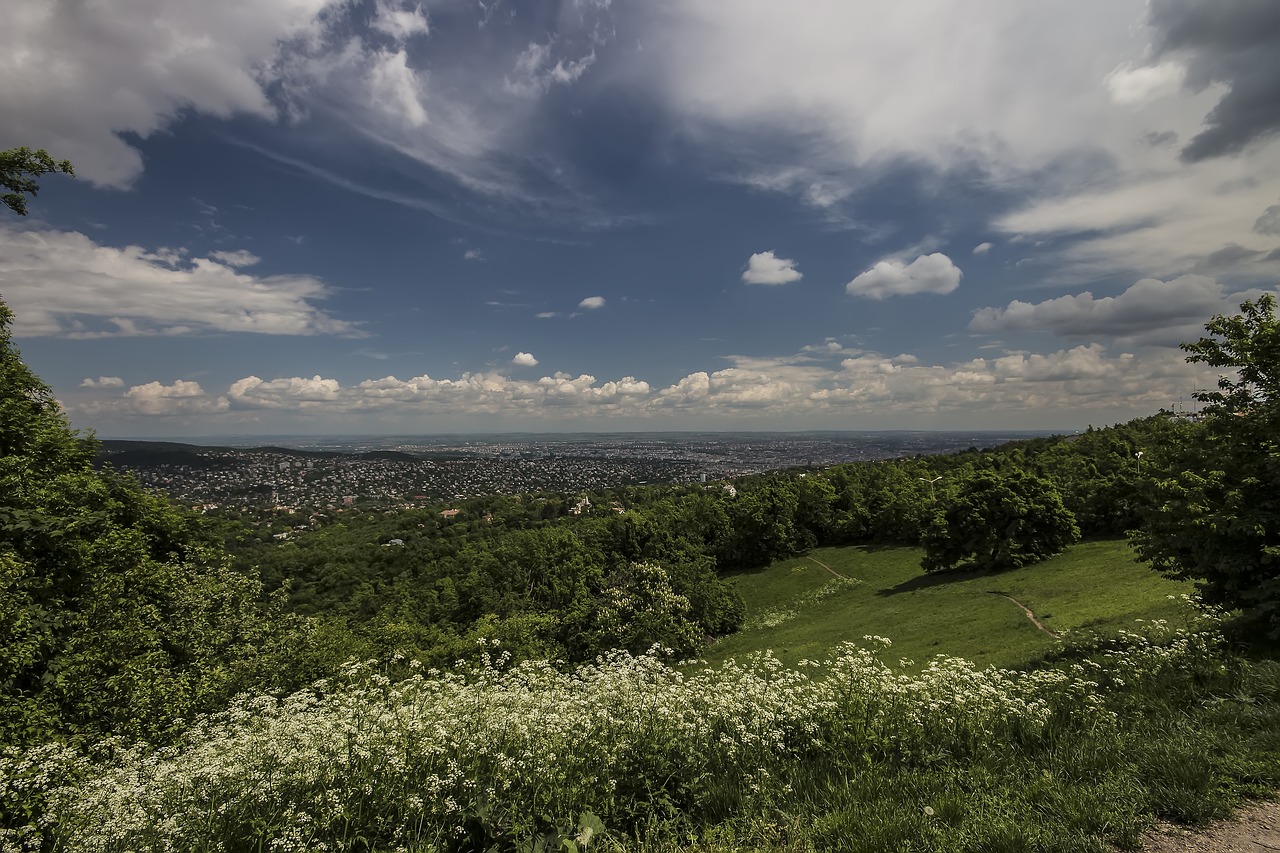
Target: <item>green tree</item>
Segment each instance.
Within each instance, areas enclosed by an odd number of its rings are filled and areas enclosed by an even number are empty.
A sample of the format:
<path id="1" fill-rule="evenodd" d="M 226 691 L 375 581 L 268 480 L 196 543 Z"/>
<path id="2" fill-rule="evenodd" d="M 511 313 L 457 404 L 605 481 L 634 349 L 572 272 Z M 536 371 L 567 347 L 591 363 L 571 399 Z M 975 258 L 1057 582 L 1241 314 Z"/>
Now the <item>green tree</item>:
<path id="1" fill-rule="evenodd" d="M 622 649 L 639 654 L 647 651 L 656 644 L 669 648 L 678 656 L 688 655 L 700 647 L 703 639 L 697 624 L 692 618 L 692 607 L 687 597 L 676 592 L 667 569 L 653 563 L 641 562 L 628 564 L 611 577 L 600 595 L 582 638 L 587 648 L 597 652 L 609 649 Z"/>
<path id="2" fill-rule="evenodd" d="M 1243 302 L 1238 316 L 1215 315 L 1206 325 L 1209 336 L 1183 345 L 1188 361 L 1228 369 L 1219 379 L 1216 390 L 1196 392 L 1204 406 L 1199 429 L 1181 440 L 1155 449 L 1141 527 L 1131 536 L 1140 557 L 1166 576 L 1200 580 L 1203 596 L 1211 603 L 1245 610 L 1273 637 L 1280 638 L 1280 324 L 1275 315 L 1275 298 L 1266 294 L 1255 301 Z"/>
<path id="3" fill-rule="evenodd" d="M 938 499 L 940 509 L 925 530 L 921 541 L 925 549 L 922 568 L 930 572 L 954 568 L 966 562 L 980 570 L 1000 570 L 1024 566 L 1052 556 L 1079 539 L 1079 530 L 1071 513 L 1063 504 L 1059 493 L 1049 481 L 1023 470 L 1015 468 L 1003 471 L 985 470 L 968 476 Z"/>
<path id="4" fill-rule="evenodd" d="M 39 185 L 36 179 L 46 174 L 61 173 L 74 176 L 74 169 L 69 160 L 56 161 L 43 149 L 33 151 L 25 146 L 0 152 L 0 189 L 5 190 L 0 199 L 10 210 L 19 215 L 27 215 L 26 193 L 34 197 L 38 194 Z"/>
<path id="5" fill-rule="evenodd" d="M 0 301 L 0 744 L 108 732 L 137 736 L 157 736 L 193 712 L 213 709 L 241 690 L 274 684 L 291 625 L 275 603 L 262 606 L 263 590 L 255 578 L 228 570 L 225 556 L 200 529 L 196 519 L 122 476 L 93 468 L 95 443 L 75 434 L 49 390 L 22 362 L 8 332 L 13 313 Z"/>

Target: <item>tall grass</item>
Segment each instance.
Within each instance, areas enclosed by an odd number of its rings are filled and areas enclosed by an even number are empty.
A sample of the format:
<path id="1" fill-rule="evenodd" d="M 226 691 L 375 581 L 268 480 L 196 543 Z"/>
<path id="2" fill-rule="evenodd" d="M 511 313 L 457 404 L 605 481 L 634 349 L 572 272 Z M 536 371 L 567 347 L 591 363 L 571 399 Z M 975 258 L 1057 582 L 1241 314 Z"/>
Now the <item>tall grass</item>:
<path id="1" fill-rule="evenodd" d="M 31 812 L 29 824 L 5 831 L 0 849 L 88 851 L 163 850 L 424 850 L 681 848 L 692 842 L 705 849 L 1101 849 L 1104 840 L 1132 844 L 1145 816 L 1156 811 L 1196 821 L 1218 814 L 1237 796 L 1280 783 L 1276 666 L 1233 657 L 1215 629 L 1150 629 L 1085 647 L 1053 666 L 1028 672 L 976 667 L 946 656 L 906 670 L 881 662 L 892 651 L 881 637 L 842 646 L 830 658 L 789 669 L 767 654 L 714 667 L 669 667 L 656 655 L 615 654 L 567 672 L 543 661 L 510 666 L 501 654 L 463 672 L 427 671 L 393 682 L 372 663 L 352 665 L 340 683 L 323 682 L 287 698 L 244 697 L 224 712 L 200 720 L 168 749 L 102 743 L 94 756 L 57 747 L 7 753 L 0 761 L 0 808 Z"/>

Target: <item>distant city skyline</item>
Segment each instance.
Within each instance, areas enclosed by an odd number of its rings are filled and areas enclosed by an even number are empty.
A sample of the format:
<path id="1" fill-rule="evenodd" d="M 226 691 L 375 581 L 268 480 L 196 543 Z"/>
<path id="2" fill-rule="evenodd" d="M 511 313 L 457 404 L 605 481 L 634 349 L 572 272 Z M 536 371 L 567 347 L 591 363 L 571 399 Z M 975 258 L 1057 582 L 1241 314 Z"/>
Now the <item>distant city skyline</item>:
<path id="1" fill-rule="evenodd" d="M 15 334 L 27 363 L 51 385 L 75 426 L 114 437 L 161 436 L 854 429 L 1084 429 L 1169 409 L 1217 380 L 1212 368 L 1186 364 L 1178 343 L 1199 337 L 1208 318 L 1277 287 L 1280 247 L 1280 4 L 1241 0 L 1139 0 L 874 4 L 700 0 L 241 0 L 68 4 L 12 0 L 0 12 L 0 149 L 29 145 L 73 161 L 78 177 L 46 176 L 28 217 L 0 213 L 0 297 L 16 312 Z"/>

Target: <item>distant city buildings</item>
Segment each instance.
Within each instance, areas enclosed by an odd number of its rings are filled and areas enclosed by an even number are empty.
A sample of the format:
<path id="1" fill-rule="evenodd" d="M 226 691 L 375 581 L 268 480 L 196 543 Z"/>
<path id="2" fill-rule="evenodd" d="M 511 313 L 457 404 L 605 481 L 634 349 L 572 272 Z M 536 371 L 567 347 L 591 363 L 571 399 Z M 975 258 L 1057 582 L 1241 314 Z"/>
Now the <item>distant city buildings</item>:
<path id="1" fill-rule="evenodd" d="M 661 483 L 711 483 L 769 470 L 852 462 L 995 445 L 1027 434 L 907 433 L 830 434 L 701 434 L 621 435 L 568 439 L 530 437 L 528 441 L 478 439 L 415 443 L 367 439 L 311 445 L 308 449 L 252 448 L 239 449 L 191 447 L 177 453 L 145 452 L 145 443 L 104 441 L 102 453 L 104 460 L 135 472 L 142 484 L 161 489 L 203 513 L 223 509 L 302 513 L 380 510 L 483 496 L 551 492 L 583 496 L 567 508 L 576 515 L 593 511 L 586 494 L 625 486 Z M 723 490 L 732 497 L 737 491 L 726 483 Z M 621 505 L 614 503 L 607 510 L 623 512 Z"/>

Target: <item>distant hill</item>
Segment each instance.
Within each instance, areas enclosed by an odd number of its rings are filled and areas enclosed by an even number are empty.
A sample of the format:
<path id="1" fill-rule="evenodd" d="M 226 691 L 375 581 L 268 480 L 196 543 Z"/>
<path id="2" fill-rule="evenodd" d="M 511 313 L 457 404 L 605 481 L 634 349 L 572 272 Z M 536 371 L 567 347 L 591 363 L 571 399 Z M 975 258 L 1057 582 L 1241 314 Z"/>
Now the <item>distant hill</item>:
<path id="1" fill-rule="evenodd" d="M 213 458 L 201 454 L 210 451 L 226 451 L 232 448 L 190 445 L 174 442 L 118 440 L 100 440 L 96 463 L 100 466 L 104 463 L 125 467 L 147 467 L 159 465 L 185 465 L 193 467 L 210 468 L 231 467 L 233 463 L 229 460 Z"/>
<path id="2" fill-rule="evenodd" d="M 165 441 L 121 440 L 100 440 L 98 461 L 126 467 L 147 467 L 161 465 L 185 465 L 194 467 L 213 468 L 235 467 L 235 458 L 208 457 L 209 452 L 238 454 L 263 453 L 295 458 L 320 459 L 351 459 L 382 460 L 405 463 L 421 462 L 425 457 L 454 459 L 466 457 L 462 454 L 425 454 L 421 456 L 394 450 L 378 450 L 353 453 L 333 450 L 312 450 L 269 445 L 257 447 L 238 447 L 199 445 Z"/>

